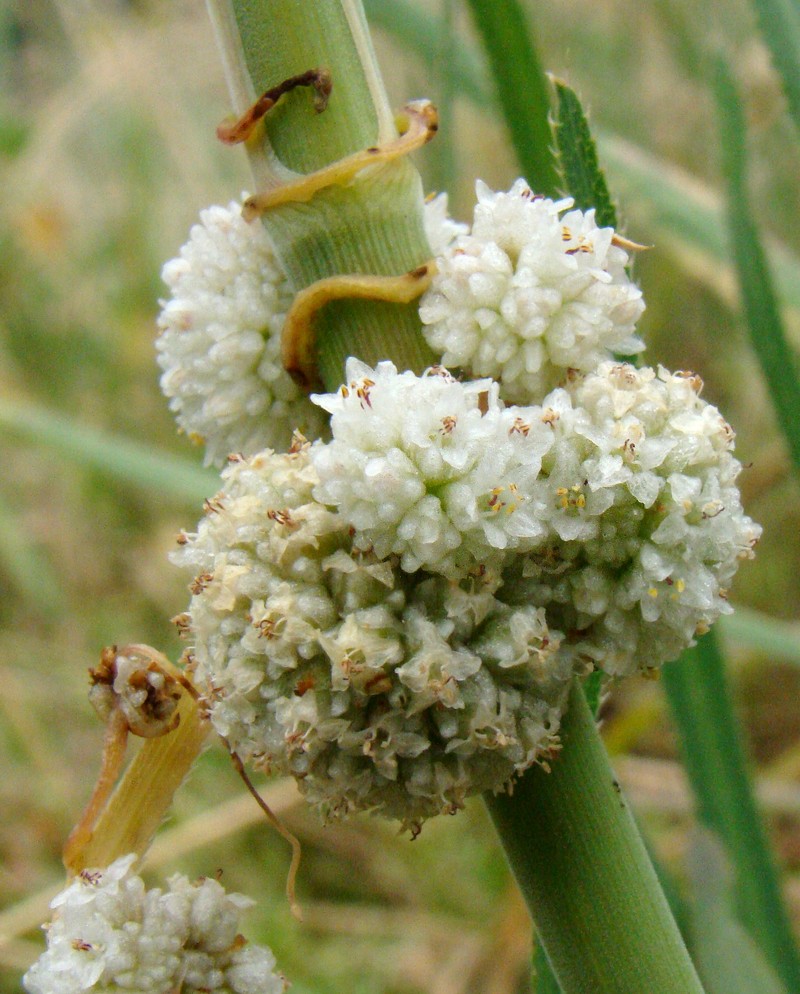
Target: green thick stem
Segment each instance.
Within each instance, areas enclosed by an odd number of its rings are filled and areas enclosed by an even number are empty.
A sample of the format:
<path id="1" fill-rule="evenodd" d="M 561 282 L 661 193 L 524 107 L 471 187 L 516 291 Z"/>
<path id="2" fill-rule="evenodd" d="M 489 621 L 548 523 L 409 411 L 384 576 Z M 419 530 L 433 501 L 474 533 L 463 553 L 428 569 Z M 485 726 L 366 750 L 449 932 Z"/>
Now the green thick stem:
<path id="1" fill-rule="evenodd" d="M 625 800 L 615 778 L 580 685 L 574 683 L 562 727 L 563 747 L 550 772 L 534 766 L 517 782 L 511 795 L 486 796 L 488 807 L 563 994 L 702 994 L 703 990 Z"/>
<path id="2" fill-rule="evenodd" d="M 283 0 L 207 0 L 223 57 L 235 113 L 240 115 L 261 91 L 309 68 L 324 67 L 330 71 L 334 86 L 326 111 L 316 115 L 308 91 L 298 90 L 286 95 L 266 117 L 263 129 L 246 145 L 257 186 L 263 190 L 329 164 L 355 151 L 391 140 L 397 134 L 369 38 L 360 0 L 316 0 L 312 3 Z M 407 158 L 364 170 L 352 182 L 322 190 L 307 203 L 282 205 L 262 217 L 295 291 L 324 278 L 351 273 L 398 275 L 416 268 L 429 259 L 430 251 L 423 227 L 423 198 L 420 177 Z M 318 367 L 326 388 L 335 389 L 343 379 L 343 359 L 353 354 L 370 363 L 389 357 L 401 368 L 420 370 L 435 360 L 421 336 L 416 304 L 400 305 L 369 301 L 342 301 L 329 304 L 319 316 L 317 338 Z"/>

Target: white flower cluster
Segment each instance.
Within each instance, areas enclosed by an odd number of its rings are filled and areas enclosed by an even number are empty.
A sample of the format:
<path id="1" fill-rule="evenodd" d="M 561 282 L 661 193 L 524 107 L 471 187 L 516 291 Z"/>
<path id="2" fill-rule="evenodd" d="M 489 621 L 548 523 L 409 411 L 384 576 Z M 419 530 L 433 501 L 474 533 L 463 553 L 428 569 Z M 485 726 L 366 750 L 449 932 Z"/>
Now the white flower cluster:
<path id="1" fill-rule="evenodd" d="M 212 458 L 236 449 L 196 534 L 183 536 L 176 561 L 193 571 L 192 600 L 185 624 L 216 728 L 247 761 L 294 775 L 306 797 L 328 817 L 372 809 L 414 828 L 430 815 L 457 809 L 471 793 L 499 789 L 556 747 L 561 710 L 571 678 L 598 668 L 610 676 L 650 671 L 676 656 L 728 608 L 726 591 L 740 559 L 749 557 L 761 532 L 740 507 L 732 431 L 715 408 L 700 399 L 700 378 L 622 364 L 611 357 L 643 348 L 633 329 L 645 305 L 626 272 L 628 257 L 611 228 L 597 228 L 594 213 L 535 196 L 521 179 L 506 193 L 493 193 L 481 183 L 471 232 L 449 220 L 443 196 L 428 203 L 424 220 L 439 270 L 419 309 L 429 343 L 447 362 L 483 378 L 463 383 L 439 365 L 418 376 L 383 361 L 375 369 L 351 358 L 340 390 L 311 398 L 330 418 L 331 440 L 311 443 L 296 435 L 289 452 L 277 455 L 255 420 L 242 417 L 247 444 L 217 443 Z M 211 297 L 204 314 L 223 307 L 229 287 L 241 280 L 253 291 L 256 268 L 267 274 L 269 307 L 281 309 L 282 279 L 272 261 L 232 263 L 209 262 L 220 251 L 243 256 L 266 236 L 227 215 L 228 234 L 193 269 L 194 248 L 174 264 L 197 301 Z M 208 376 L 204 389 L 211 413 L 224 395 Z M 177 364 L 165 379 L 196 378 Z M 203 228 L 197 246 L 214 241 Z M 231 340 L 241 336 L 234 313 Z"/>
<path id="2" fill-rule="evenodd" d="M 626 274 L 627 252 L 613 243 L 614 229 L 597 227 L 593 211 L 571 210 L 572 200 L 553 201 L 535 195 L 521 178 L 508 193 L 493 192 L 479 180 L 472 232 L 456 237 L 436 259 L 438 271 L 419 308 L 426 339 L 447 366 L 459 366 L 474 376 L 490 376 L 500 383 L 503 400 L 526 404 L 564 382 L 569 369 L 588 372 L 616 352 L 629 356 L 644 348 L 633 329 L 644 308 L 640 291 Z"/>
<path id="3" fill-rule="evenodd" d="M 740 466 L 731 453 L 734 433 L 715 408 L 699 399 L 700 378 L 608 362 L 549 394 L 539 406 L 501 408 L 490 380 L 460 384 L 441 371 L 418 378 L 384 362 L 374 371 L 350 359 L 347 384 L 336 394 L 315 398 L 332 416 L 332 442 L 314 449 L 311 457 L 321 480 L 314 495 L 353 525 L 355 546 L 373 549 L 380 558 L 394 552 L 408 573 L 420 568 L 457 580 L 479 569 L 504 576 L 497 596 L 503 601 L 544 607 L 549 627 L 569 634 L 560 650 L 614 674 L 651 669 L 674 657 L 728 608 L 724 595 L 740 558 L 749 555 L 761 531 L 743 513 L 735 482 Z"/>
<path id="4" fill-rule="evenodd" d="M 612 675 L 650 670 L 673 657 L 728 608 L 725 589 L 740 558 L 751 555 L 760 531 L 742 512 L 735 480 L 740 466 L 731 454 L 733 433 L 715 409 L 699 399 L 697 377 L 611 363 L 550 393 L 541 405 L 503 409 L 490 381 L 461 384 L 439 368 L 419 377 L 383 362 L 374 370 L 350 359 L 347 385 L 315 400 L 333 415 L 331 443 L 297 441 L 291 452 L 233 460 L 195 535 L 184 536 L 176 560 L 196 573 L 189 615 L 199 678 L 209 686 L 214 725 L 247 760 L 295 775 L 306 797 L 330 817 L 369 808 L 414 826 L 430 815 L 459 807 L 470 793 L 498 788 L 551 750 L 570 677 L 598 668 Z"/>
<path id="5" fill-rule="evenodd" d="M 163 370 L 160 384 L 183 431 L 206 444 L 206 462 L 221 465 L 231 451 L 252 454 L 267 446 L 287 447 L 296 427 L 316 436 L 325 422 L 281 365 L 280 334 L 292 296 L 264 227 L 259 223 L 247 224 L 241 216 L 241 205 L 233 201 L 228 207 L 214 206 L 203 211 L 179 257 L 164 265 L 162 277 L 173 295 L 163 303 L 158 322 L 160 333 L 156 343 L 159 364 Z"/>
<path id="6" fill-rule="evenodd" d="M 238 931 L 240 916 L 255 903 L 240 894 L 226 894 L 218 882 L 207 878 L 193 883 L 180 874 L 169 879 L 167 890 L 145 888 L 143 880 L 132 871 L 136 855 L 130 853 L 103 870 L 81 872 L 50 904 L 56 914 L 47 929 L 48 948 L 22 979 L 28 994 L 83 994 L 94 991 L 100 994 L 173 994 L 178 991 L 188 994 L 213 991 L 217 994 L 283 994 L 287 983 L 275 970 L 275 956 L 265 947 L 248 945 Z"/>
<path id="7" fill-rule="evenodd" d="M 509 608 L 496 597 L 500 578 L 479 570 L 457 582 L 426 572 L 404 573 L 396 557 L 381 558 L 368 548 L 354 546 L 351 522 L 314 498 L 318 478 L 313 458 L 325 445 L 305 443 L 286 454 L 265 453 L 232 463 L 224 473 L 224 492 L 212 501 L 196 535 L 185 537 L 176 560 L 196 572 L 190 611 L 198 680 L 209 686 L 214 726 L 243 757 L 267 769 L 292 773 L 306 797 L 329 818 L 370 809 L 414 827 L 428 816 L 461 807 L 467 795 L 489 789 L 497 790 L 551 749 L 572 664 L 558 656 L 559 633 L 548 630 L 544 610 L 526 604 Z"/>
<path id="8" fill-rule="evenodd" d="M 605 362 L 598 369 L 545 397 L 542 416 L 553 427 L 554 445 L 544 458 L 539 502 L 551 534 L 544 546 L 513 563 L 505 575 L 508 601 L 545 605 L 548 623 L 570 633 L 563 649 L 614 676 L 651 671 L 674 658 L 722 614 L 731 613 L 726 592 L 741 559 L 751 558 L 762 529 L 743 512 L 736 480 L 741 467 L 733 455 L 734 432 L 716 409 L 699 398 L 702 381 L 693 375 Z"/>

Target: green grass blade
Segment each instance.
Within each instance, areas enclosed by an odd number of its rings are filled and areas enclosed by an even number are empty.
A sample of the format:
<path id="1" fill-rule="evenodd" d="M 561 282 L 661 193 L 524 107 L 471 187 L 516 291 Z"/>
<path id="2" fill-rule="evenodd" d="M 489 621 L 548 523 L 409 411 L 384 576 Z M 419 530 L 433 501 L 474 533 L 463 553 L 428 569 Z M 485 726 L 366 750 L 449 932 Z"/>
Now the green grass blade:
<path id="1" fill-rule="evenodd" d="M 662 236 L 684 244 L 691 250 L 698 250 L 706 257 L 709 270 L 717 271 L 722 283 L 730 271 L 730 255 L 726 236 L 724 212 L 721 200 L 713 190 L 682 169 L 617 136 L 597 133 L 597 144 L 613 188 L 630 213 L 635 209 L 640 221 L 646 221 L 652 237 Z M 765 242 L 770 266 L 774 271 L 777 287 L 786 305 L 796 310 L 800 309 L 800 258 L 775 239 L 769 239 Z"/>
<path id="2" fill-rule="evenodd" d="M 364 0 L 364 7 L 370 23 L 393 37 L 429 65 L 434 63 L 444 47 L 448 29 L 447 18 L 428 13 L 426 9 L 408 0 Z M 447 75 L 449 84 L 461 95 L 485 107 L 495 101 L 484 64 L 478 52 L 453 35 L 447 43 L 450 54 L 449 62 L 436 66 L 439 73 Z"/>
<path id="3" fill-rule="evenodd" d="M 760 28 L 771 53 L 774 65 L 780 76 L 787 99 L 789 110 L 797 128 L 800 129 L 800 9 L 794 0 L 753 0 Z"/>
<path id="4" fill-rule="evenodd" d="M 551 149 L 552 137 L 549 122 L 549 96 L 546 78 L 539 61 L 528 20 L 519 0 L 467 0 L 490 63 L 495 86 L 522 173 L 535 192 L 551 196 L 557 194 L 558 178 Z"/>
<path id="5" fill-rule="evenodd" d="M 65 597 L 54 569 L 29 536 L 26 528 L 15 509 L 6 500 L 5 495 L 0 494 L 0 567 L 10 583 L 39 615 L 52 620 L 62 616 L 66 608 Z"/>
<path id="6" fill-rule="evenodd" d="M 800 665 L 800 624 L 778 620 L 758 611 L 737 606 L 734 614 L 721 618 L 718 623 L 718 629 L 721 633 L 724 641 L 728 640 L 748 647 L 773 660 L 782 660 L 796 666 Z"/>
<path id="7" fill-rule="evenodd" d="M 774 970 L 792 992 L 800 989 L 800 966 L 790 924 L 781 897 L 776 869 L 751 790 L 745 758 L 722 657 L 713 634 L 709 633 L 677 661 L 663 668 L 663 681 L 680 740 L 684 763 L 696 797 L 701 821 L 723 840 L 736 875 L 735 888 L 739 918 L 757 942 Z"/>
<path id="8" fill-rule="evenodd" d="M 535 946 L 533 962 L 534 962 L 533 981 L 535 994 L 562 994 L 561 988 L 553 972 L 541 941 L 537 938 Z"/>
<path id="9" fill-rule="evenodd" d="M 0 401 L 0 424 L 10 433 L 31 443 L 44 445 L 54 449 L 63 457 L 139 488 L 157 493 L 161 497 L 183 503 L 195 504 L 219 490 L 219 477 L 212 471 L 204 470 L 190 460 L 154 449 L 131 440 L 80 424 L 57 412 L 33 405 Z"/>
<path id="10" fill-rule="evenodd" d="M 730 872 L 724 848 L 712 832 L 698 832 L 688 856 L 693 898 L 693 913 L 690 927 L 693 950 L 698 969 L 709 994 L 788 994 L 752 938 L 736 919 L 730 884 Z"/>
<path id="11" fill-rule="evenodd" d="M 436 84 L 435 100 L 440 118 L 436 141 L 430 146 L 431 168 L 429 175 L 433 189 L 437 191 L 455 191 L 458 178 L 458 160 L 455 129 L 456 125 L 455 106 L 457 90 L 453 74 L 450 69 L 455 57 L 457 38 L 455 28 L 456 0 L 443 0 L 442 24 L 444 29 L 440 36 L 435 58 L 431 67 Z"/>
<path id="12" fill-rule="evenodd" d="M 723 169 L 728 187 L 728 222 L 735 265 L 738 275 L 746 319 L 753 347 L 770 391 L 780 427 L 787 442 L 794 467 L 800 470 L 800 386 L 795 359 L 786 339 L 767 261 L 750 207 L 747 185 L 744 113 L 731 74 L 720 58 L 715 65 L 715 86 L 719 109 Z"/>
<path id="13" fill-rule="evenodd" d="M 595 143 L 578 96 L 572 89 L 560 80 L 554 80 L 558 106 L 554 131 L 560 166 L 564 182 L 564 189 L 575 201 L 575 206 L 582 210 L 595 208 L 598 227 L 617 227 L 616 211 L 610 195 L 604 174 L 599 165 Z"/>

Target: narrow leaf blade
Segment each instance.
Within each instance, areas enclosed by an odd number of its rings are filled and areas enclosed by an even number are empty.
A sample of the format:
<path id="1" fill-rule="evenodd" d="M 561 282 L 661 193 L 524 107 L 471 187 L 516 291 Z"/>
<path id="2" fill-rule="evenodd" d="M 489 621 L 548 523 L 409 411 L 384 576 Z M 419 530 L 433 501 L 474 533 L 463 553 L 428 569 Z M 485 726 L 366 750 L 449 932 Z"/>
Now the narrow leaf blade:
<path id="1" fill-rule="evenodd" d="M 195 503 L 219 489 L 219 479 L 213 472 L 202 469 L 192 461 L 77 422 L 61 413 L 28 403 L 0 402 L 0 423 L 7 431 L 34 444 L 41 444 L 53 448 L 62 456 L 88 468 L 98 470 L 118 480 L 181 502 Z"/>
<path id="2" fill-rule="evenodd" d="M 728 223 L 735 265 L 738 275 L 745 315 L 753 347 L 768 385 L 780 427 L 786 440 L 794 467 L 800 471 L 800 384 L 795 359 L 786 338 L 768 264 L 759 233 L 750 209 L 747 182 L 744 114 L 732 76 L 722 58 L 716 61 L 715 85 L 719 111 L 723 169 L 728 186 Z"/>
<path id="3" fill-rule="evenodd" d="M 468 0 L 474 22 L 480 34 L 491 65 L 495 85 L 516 154 L 525 179 L 535 192 L 551 196 L 557 193 L 557 174 L 550 148 L 552 138 L 549 123 L 549 99 L 546 78 L 541 67 L 526 13 L 518 0 L 494 0 L 490 5 L 483 0 Z"/>
<path id="4" fill-rule="evenodd" d="M 679 733 L 684 763 L 698 803 L 700 820 L 722 840 L 736 874 L 735 887 L 739 919 L 762 949 L 772 967 L 791 990 L 800 990 L 800 967 L 789 921 L 782 901 L 776 868 L 753 796 L 723 657 L 712 632 L 704 636 L 678 660 L 663 667 L 663 680 L 673 717 Z"/>

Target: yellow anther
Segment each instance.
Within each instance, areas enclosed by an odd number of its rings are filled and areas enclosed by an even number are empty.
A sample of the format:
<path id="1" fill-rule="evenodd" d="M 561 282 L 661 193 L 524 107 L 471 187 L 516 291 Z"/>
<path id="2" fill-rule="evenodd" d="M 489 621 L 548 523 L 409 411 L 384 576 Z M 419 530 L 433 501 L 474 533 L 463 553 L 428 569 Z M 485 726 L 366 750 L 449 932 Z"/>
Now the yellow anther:
<path id="1" fill-rule="evenodd" d="M 654 587 L 650 587 L 647 592 L 650 597 L 654 599 L 658 597 L 658 590 Z"/>

